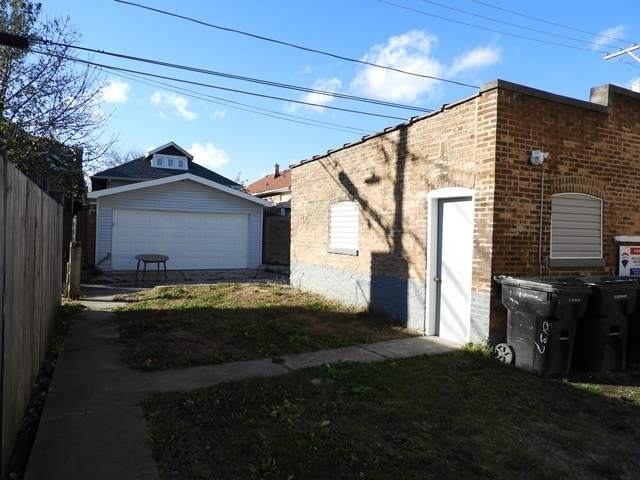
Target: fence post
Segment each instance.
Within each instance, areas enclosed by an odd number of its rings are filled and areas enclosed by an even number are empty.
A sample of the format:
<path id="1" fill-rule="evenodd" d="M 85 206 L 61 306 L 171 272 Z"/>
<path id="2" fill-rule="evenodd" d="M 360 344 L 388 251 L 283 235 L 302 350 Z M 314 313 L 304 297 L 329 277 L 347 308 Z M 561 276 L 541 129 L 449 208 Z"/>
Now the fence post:
<path id="1" fill-rule="evenodd" d="M 69 259 L 67 267 L 67 274 L 66 297 L 69 299 L 75 299 L 79 298 L 80 288 L 81 270 L 82 248 L 80 242 L 71 241 L 70 244 Z"/>
<path id="2" fill-rule="evenodd" d="M 6 223 L 6 208 L 7 186 L 6 178 L 7 158 L 4 151 L 0 149 L 0 225 L 2 225 L 2 232 L 0 232 L 0 444 L 2 447 L 0 450 L 0 473 L 4 474 L 6 466 L 11 450 L 4 445 L 12 445 L 11 432 L 7 431 L 5 419 L 5 372 L 6 366 L 4 361 L 5 355 L 5 315 L 3 306 L 5 301 L 6 251 L 7 230 Z"/>

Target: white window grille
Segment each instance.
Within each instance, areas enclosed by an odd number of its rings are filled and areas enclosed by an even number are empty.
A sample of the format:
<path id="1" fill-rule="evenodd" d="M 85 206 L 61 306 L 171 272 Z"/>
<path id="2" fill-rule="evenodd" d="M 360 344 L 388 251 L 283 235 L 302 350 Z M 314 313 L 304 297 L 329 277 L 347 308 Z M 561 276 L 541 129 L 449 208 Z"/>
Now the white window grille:
<path id="1" fill-rule="evenodd" d="M 331 205 L 329 213 L 329 252 L 353 255 L 358 255 L 358 238 L 359 212 L 357 204 L 351 201 L 343 201 Z"/>

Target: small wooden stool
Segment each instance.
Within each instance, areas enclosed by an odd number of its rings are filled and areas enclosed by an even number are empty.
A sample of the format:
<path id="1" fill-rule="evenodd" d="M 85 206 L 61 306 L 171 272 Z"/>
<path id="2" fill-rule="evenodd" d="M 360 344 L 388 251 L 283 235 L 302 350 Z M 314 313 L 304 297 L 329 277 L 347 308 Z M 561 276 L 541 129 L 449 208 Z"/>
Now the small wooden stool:
<path id="1" fill-rule="evenodd" d="M 166 265 L 166 261 L 170 258 L 166 255 L 154 254 L 139 254 L 134 257 L 138 260 L 136 272 L 136 281 L 138 278 L 138 274 L 140 263 L 143 262 L 143 275 L 142 280 L 144 280 L 146 272 L 147 263 L 156 263 L 157 265 L 158 279 L 160 272 L 160 264 L 163 263 L 164 270 L 165 282 L 167 280 Z"/>

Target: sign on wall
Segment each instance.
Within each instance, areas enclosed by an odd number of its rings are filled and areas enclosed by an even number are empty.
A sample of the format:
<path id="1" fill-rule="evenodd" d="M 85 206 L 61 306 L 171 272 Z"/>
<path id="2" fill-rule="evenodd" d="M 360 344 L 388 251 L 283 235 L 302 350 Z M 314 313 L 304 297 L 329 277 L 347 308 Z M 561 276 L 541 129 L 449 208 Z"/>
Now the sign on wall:
<path id="1" fill-rule="evenodd" d="M 628 275 L 635 276 L 640 276 L 640 246 L 619 246 L 619 275 L 624 276 Z"/>

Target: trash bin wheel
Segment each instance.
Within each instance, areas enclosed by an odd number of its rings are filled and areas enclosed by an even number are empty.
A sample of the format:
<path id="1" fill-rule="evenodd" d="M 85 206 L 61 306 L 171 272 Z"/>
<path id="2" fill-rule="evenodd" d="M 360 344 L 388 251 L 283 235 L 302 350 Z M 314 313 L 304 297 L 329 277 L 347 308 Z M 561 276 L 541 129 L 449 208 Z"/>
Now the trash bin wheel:
<path id="1" fill-rule="evenodd" d="M 495 346 L 494 350 L 496 358 L 500 361 L 509 365 L 513 364 L 514 360 L 514 353 L 512 348 L 508 344 L 504 343 L 500 343 Z"/>

